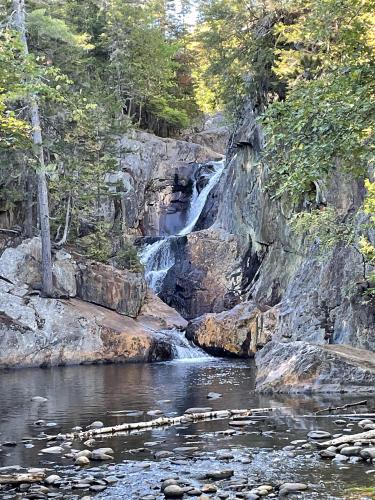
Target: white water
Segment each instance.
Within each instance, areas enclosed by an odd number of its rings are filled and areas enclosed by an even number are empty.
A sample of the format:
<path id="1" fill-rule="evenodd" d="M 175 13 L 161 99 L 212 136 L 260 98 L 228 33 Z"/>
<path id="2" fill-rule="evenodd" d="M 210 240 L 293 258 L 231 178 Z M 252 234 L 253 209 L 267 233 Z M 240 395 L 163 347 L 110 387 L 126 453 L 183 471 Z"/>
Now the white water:
<path id="1" fill-rule="evenodd" d="M 205 206 L 209 194 L 219 181 L 225 166 L 225 160 L 213 162 L 214 172 L 207 175 L 208 181 L 205 187 L 198 194 L 197 184 L 197 180 L 194 181 L 193 189 L 187 221 L 185 227 L 176 235 L 167 237 L 152 244 L 145 247 L 140 254 L 140 259 L 145 268 L 145 274 L 146 280 L 151 289 L 157 294 L 161 292 L 164 280 L 168 272 L 175 263 L 174 249 L 172 247 L 173 239 L 186 236 L 193 231 Z M 212 357 L 186 339 L 185 334 L 175 329 L 160 331 L 159 334 L 163 335 L 173 348 L 174 359 L 181 361 L 207 361 Z"/>
<path id="2" fill-rule="evenodd" d="M 157 294 L 161 291 L 164 280 L 168 272 L 175 263 L 175 257 L 172 248 L 172 239 L 181 236 L 186 236 L 192 232 L 205 206 L 208 196 L 219 180 L 222 174 L 225 164 L 225 160 L 213 162 L 214 172 L 209 176 L 209 180 L 206 186 L 198 194 L 197 181 L 194 182 L 193 191 L 186 226 L 176 235 L 165 238 L 145 247 L 140 254 L 140 259 L 145 268 L 145 274 L 146 280 L 151 289 Z"/>
<path id="3" fill-rule="evenodd" d="M 194 362 L 199 361 L 207 361 L 213 358 L 200 348 L 186 338 L 184 333 L 176 329 L 169 330 L 164 330 L 160 332 L 172 346 L 173 350 L 173 360 Z"/>

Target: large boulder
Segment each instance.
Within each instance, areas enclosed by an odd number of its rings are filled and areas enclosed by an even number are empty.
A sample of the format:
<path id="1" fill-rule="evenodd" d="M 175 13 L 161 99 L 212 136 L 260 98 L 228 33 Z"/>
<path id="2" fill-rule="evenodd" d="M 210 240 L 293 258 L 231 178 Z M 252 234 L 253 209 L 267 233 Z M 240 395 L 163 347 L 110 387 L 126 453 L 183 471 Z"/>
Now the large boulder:
<path id="1" fill-rule="evenodd" d="M 20 285 L 26 284 L 37 289 L 41 289 L 41 240 L 37 237 L 24 240 L 21 244 L 16 247 L 10 247 L 5 249 L 0 258 L 0 276 L 13 284 Z M 53 270 L 53 276 L 54 286 L 59 293 L 65 295 L 72 297 L 76 296 L 76 266 L 74 261 L 69 253 L 63 250 L 59 250 L 54 253 Z"/>
<path id="2" fill-rule="evenodd" d="M 273 341 L 269 343 L 260 351 L 256 355 L 256 364 L 258 369 L 256 387 L 258 392 L 295 393 L 324 393 L 337 392 L 358 394 L 359 393 L 375 393 L 375 356 L 374 352 L 343 345 L 314 345 L 299 341 L 281 343 Z"/>
<path id="3" fill-rule="evenodd" d="M 201 347 L 214 354 L 235 356 L 242 357 L 251 357 L 263 346 L 270 340 L 277 323 L 277 312 L 274 308 L 267 311 L 262 312 L 251 302 L 246 302 L 238 305 L 232 309 L 217 314 L 213 313 L 205 315 L 190 322 L 187 329 L 187 337 Z"/>
<path id="4" fill-rule="evenodd" d="M 86 301 L 106 307 L 120 313 L 134 318 L 138 316 L 146 295 L 147 288 L 143 273 L 135 273 L 125 270 L 120 270 L 108 265 L 96 262 L 87 262 L 78 265 L 79 271 L 77 274 L 77 296 Z"/>
<path id="5" fill-rule="evenodd" d="M 158 299 L 151 294 L 147 298 L 145 307 L 136 320 L 105 308 L 75 298 L 68 300 L 47 299 L 28 294 L 28 286 L 14 285 L 0 279 L 0 368 L 36 366 L 50 366 L 72 364 L 107 362 L 146 362 L 170 359 L 173 354 L 173 346 L 168 334 L 168 329 L 180 328 L 185 325 L 183 318 L 165 305 L 160 304 Z M 163 331 L 162 335 L 158 334 L 159 329 Z"/>

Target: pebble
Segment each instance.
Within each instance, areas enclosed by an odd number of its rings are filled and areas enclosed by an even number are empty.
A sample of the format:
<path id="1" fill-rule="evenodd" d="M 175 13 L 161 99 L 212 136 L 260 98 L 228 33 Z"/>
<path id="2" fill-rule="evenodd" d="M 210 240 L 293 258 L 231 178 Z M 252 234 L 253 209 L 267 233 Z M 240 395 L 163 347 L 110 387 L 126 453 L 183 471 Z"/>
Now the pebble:
<path id="1" fill-rule="evenodd" d="M 201 488 L 202 493 L 216 493 L 217 491 L 217 487 L 215 485 L 211 484 L 204 484 Z"/>
<path id="2" fill-rule="evenodd" d="M 223 395 L 221 393 L 213 392 L 209 392 L 207 396 L 208 399 L 217 399 L 222 397 Z"/>
<path id="3" fill-rule="evenodd" d="M 44 482 L 49 485 L 54 485 L 54 484 L 59 482 L 63 479 L 58 475 L 53 474 L 45 478 Z"/>
<path id="4" fill-rule="evenodd" d="M 318 431 L 310 431 L 307 436 L 312 439 L 329 439 L 331 436 L 330 432 L 322 431 L 316 430 Z"/>
<path id="5" fill-rule="evenodd" d="M 90 461 L 86 456 L 80 456 L 76 458 L 75 463 L 76 465 L 81 466 L 87 465 L 91 462 Z"/>
<path id="6" fill-rule="evenodd" d="M 212 408 L 210 407 L 193 407 L 188 409 L 185 412 L 185 414 L 204 413 L 212 411 Z"/>
<path id="7" fill-rule="evenodd" d="M 60 446 L 53 446 L 51 447 L 45 448 L 41 450 L 41 453 L 48 454 L 58 454 L 63 453 L 64 449 Z"/>
<path id="8" fill-rule="evenodd" d="M 41 403 L 49 401 L 48 400 L 48 398 L 43 397 L 39 396 L 35 396 L 31 398 L 31 401 L 37 402 Z"/>
<path id="9" fill-rule="evenodd" d="M 104 427 L 104 423 L 100 421 L 96 421 L 92 422 L 89 426 L 86 427 L 92 429 L 96 429 Z"/>

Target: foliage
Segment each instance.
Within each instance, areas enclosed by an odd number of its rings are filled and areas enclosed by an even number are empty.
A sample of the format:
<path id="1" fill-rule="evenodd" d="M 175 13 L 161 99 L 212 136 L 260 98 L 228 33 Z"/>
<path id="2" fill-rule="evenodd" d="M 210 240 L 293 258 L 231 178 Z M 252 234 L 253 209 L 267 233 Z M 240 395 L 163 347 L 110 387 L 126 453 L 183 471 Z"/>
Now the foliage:
<path id="1" fill-rule="evenodd" d="M 112 252 L 112 246 L 111 242 L 109 238 L 109 232 L 110 226 L 103 222 L 99 222 L 95 228 L 95 232 L 80 238 L 79 245 L 84 249 L 86 256 L 94 260 L 101 262 L 106 263 L 110 257 Z"/>
<path id="2" fill-rule="evenodd" d="M 324 252 L 332 250 L 339 242 L 348 245 L 354 241 L 354 236 L 352 224 L 346 220 L 336 211 L 334 207 L 322 207 L 321 209 L 308 212 L 301 212 L 294 215 L 291 225 L 294 230 L 297 234 L 304 235 L 307 243 L 311 244 L 317 241 Z"/>
<path id="3" fill-rule="evenodd" d="M 370 216 L 371 228 L 373 232 L 375 229 L 375 182 L 371 182 L 368 178 L 365 182 L 365 185 L 367 189 L 367 195 L 364 204 L 364 212 Z M 375 246 L 371 243 L 367 237 L 362 236 L 359 241 L 359 246 L 362 253 L 367 263 L 375 267 Z M 369 272 L 368 280 L 371 286 L 365 292 L 370 298 L 375 299 L 375 271 Z"/>
<path id="4" fill-rule="evenodd" d="M 122 246 L 113 259 L 116 267 L 120 269 L 125 269 L 137 273 L 142 272 L 144 268 L 139 259 L 138 253 L 136 247 L 129 241 L 124 241 Z"/>

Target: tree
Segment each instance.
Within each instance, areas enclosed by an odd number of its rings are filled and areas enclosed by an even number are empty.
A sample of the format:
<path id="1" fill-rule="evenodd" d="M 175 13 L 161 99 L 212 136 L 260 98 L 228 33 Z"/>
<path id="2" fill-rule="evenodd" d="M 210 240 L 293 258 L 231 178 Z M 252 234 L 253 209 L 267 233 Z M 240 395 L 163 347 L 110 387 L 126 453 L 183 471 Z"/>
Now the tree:
<path id="1" fill-rule="evenodd" d="M 47 297 L 53 296 L 52 262 L 51 249 L 50 222 L 47 179 L 46 176 L 44 155 L 42 134 L 38 100 L 35 94 L 29 95 L 30 118 L 32 129 L 32 136 L 35 154 L 38 160 L 38 165 L 36 170 L 38 197 L 38 208 L 41 234 L 42 248 L 42 288 L 43 294 Z M 14 27 L 18 30 L 23 46 L 24 54 L 27 58 L 29 51 L 26 37 L 25 10 L 24 0 L 14 0 L 13 3 L 15 13 L 14 20 Z"/>

